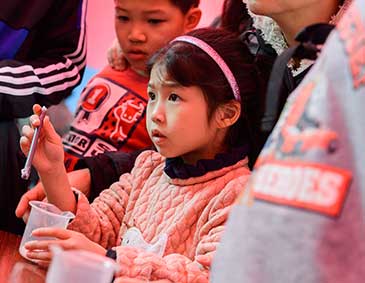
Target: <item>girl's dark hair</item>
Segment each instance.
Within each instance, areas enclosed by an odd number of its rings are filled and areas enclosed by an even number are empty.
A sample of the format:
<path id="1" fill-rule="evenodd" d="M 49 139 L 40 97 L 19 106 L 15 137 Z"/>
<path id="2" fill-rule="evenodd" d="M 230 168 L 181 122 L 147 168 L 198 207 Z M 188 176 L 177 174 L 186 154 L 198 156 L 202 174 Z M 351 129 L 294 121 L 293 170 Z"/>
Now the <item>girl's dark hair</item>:
<path id="1" fill-rule="evenodd" d="M 211 46 L 224 60 L 232 72 L 239 86 L 241 98 L 241 115 L 239 119 L 229 130 L 226 137 L 226 146 L 233 147 L 248 144 L 253 154 L 257 145 L 255 139 L 254 128 L 259 124 L 255 120 L 255 113 L 259 111 L 258 98 L 261 91 L 261 83 L 256 71 L 253 57 L 246 46 L 241 42 L 235 34 L 223 29 L 204 28 L 195 30 L 187 34 L 202 40 Z M 201 88 L 203 92 L 208 105 L 208 118 L 210 119 L 217 108 L 221 105 L 226 103 L 234 98 L 233 92 L 225 76 L 220 68 L 214 60 L 201 49 L 189 43 L 177 41 L 174 41 L 162 49 L 153 56 L 149 63 L 149 70 L 155 64 L 164 68 L 168 77 L 183 86 L 197 86 Z M 252 162 L 255 160 L 257 153 L 250 157 Z"/>
<path id="2" fill-rule="evenodd" d="M 232 32 L 240 33 L 248 27 L 252 25 L 252 19 L 249 14 L 245 3 L 242 2 L 242 0 L 224 0 L 223 7 L 221 17 L 221 25 L 219 26 Z"/>
<path id="3" fill-rule="evenodd" d="M 186 14 L 191 8 L 198 7 L 200 3 L 200 0 L 170 0 L 172 4 L 176 6 L 181 10 L 183 14 Z"/>

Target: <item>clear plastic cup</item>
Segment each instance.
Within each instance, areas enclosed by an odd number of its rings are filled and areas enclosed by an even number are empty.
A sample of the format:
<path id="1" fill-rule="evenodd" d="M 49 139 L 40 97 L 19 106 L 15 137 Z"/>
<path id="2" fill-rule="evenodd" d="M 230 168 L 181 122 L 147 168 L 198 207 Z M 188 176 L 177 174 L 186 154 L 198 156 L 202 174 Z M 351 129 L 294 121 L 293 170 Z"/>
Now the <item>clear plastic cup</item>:
<path id="1" fill-rule="evenodd" d="M 46 283 L 62 283 L 66 282 L 79 283 L 111 283 L 113 276 L 120 268 L 118 264 L 114 260 L 91 252 L 79 250 L 70 250 L 64 251 L 58 246 L 52 246 L 51 248 L 53 255 L 52 260 L 47 272 Z"/>
<path id="2" fill-rule="evenodd" d="M 70 212 L 63 212 L 58 208 L 54 205 L 49 203 L 38 201 L 30 201 L 31 209 L 30 215 L 28 219 L 19 249 L 19 253 L 25 258 L 30 259 L 26 257 L 26 250 L 24 246 L 27 242 L 35 240 L 49 240 L 55 238 L 43 237 L 36 237 L 32 236 L 32 230 L 43 227 L 53 227 L 66 228 L 69 222 L 69 220 L 74 218 L 76 216 Z"/>
<path id="3" fill-rule="evenodd" d="M 46 273 L 45 269 L 41 269 L 36 265 L 30 263 L 22 262 L 18 261 L 12 269 L 9 280 L 5 282 L 12 283 L 45 283 Z"/>

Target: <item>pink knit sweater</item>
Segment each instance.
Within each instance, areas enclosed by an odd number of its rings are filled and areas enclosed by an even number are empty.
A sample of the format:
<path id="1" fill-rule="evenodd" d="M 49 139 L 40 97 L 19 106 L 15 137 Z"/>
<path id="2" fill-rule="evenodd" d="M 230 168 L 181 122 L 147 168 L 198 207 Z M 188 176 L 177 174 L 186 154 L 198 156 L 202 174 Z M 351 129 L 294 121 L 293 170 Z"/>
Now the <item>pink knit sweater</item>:
<path id="1" fill-rule="evenodd" d="M 148 281 L 171 282 L 209 282 L 209 271 L 212 257 L 220 240 L 229 211 L 236 197 L 244 188 L 250 172 L 247 166 L 247 159 L 242 160 L 234 165 L 215 171 L 210 172 L 200 177 L 192 177 L 188 179 L 170 179 L 164 172 L 165 158 L 155 151 L 145 151 L 137 158 L 135 166 L 131 173 L 123 174 L 118 181 L 102 192 L 90 206 L 85 195 L 79 194 L 76 217 L 69 226 L 69 228 L 83 233 L 89 238 L 107 248 L 116 246 L 117 260 L 122 269 L 115 282 L 144 282 Z M 154 243 L 162 233 L 166 233 L 168 238 L 166 248 L 162 257 L 135 247 L 121 246 L 121 239 L 126 231 L 132 227 L 136 227 L 141 231 L 145 241 Z"/>

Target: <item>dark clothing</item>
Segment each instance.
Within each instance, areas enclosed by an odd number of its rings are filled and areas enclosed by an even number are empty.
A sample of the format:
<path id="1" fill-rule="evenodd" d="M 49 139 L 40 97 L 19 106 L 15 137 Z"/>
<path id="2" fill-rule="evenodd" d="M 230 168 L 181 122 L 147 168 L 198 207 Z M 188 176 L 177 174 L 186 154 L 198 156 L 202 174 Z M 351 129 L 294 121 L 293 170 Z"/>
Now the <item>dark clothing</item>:
<path id="1" fill-rule="evenodd" d="M 152 146 L 144 149 L 138 150 L 130 153 L 114 151 L 115 152 L 107 152 L 91 157 L 86 157 L 79 160 L 75 167 L 75 170 L 85 168 L 89 168 L 91 176 L 91 181 L 90 194 L 88 198 L 91 201 L 97 197 L 101 192 L 109 187 L 113 183 L 119 180 L 120 175 L 127 172 L 130 172 L 134 165 L 135 161 L 137 157 L 142 151 L 147 150 L 153 149 Z"/>
<path id="2" fill-rule="evenodd" d="M 266 43 L 261 36 L 261 31 L 256 29 L 252 26 L 241 34 L 241 40 L 246 43 L 252 53 L 255 57 L 255 61 L 261 77 L 265 95 L 262 97 L 261 102 L 260 116 L 259 120 L 262 120 L 264 113 L 270 109 L 265 109 L 266 105 L 266 100 L 272 95 L 267 87 L 271 74 L 272 68 L 276 59 L 278 56 L 277 52 L 272 48 L 270 44 Z M 281 87 L 274 95 L 278 97 L 278 102 L 276 112 L 280 114 L 290 93 L 293 92 L 303 79 L 309 69 L 309 68 L 294 76 L 292 70 L 287 66 L 282 77 L 279 78 L 283 81 Z M 261 134 L 266 140 L 272 129 L 268 130 L 270 131 L 265 130 L 261 121 L 261 124 L 257 126 L 262 130 Z M 273 125 L 279 117 L 275 117 L 272 123 Z"/>
<path id="3" fill-rule="evenodd" d="M 245 158 L 248 154 L 248 146 L 242 146 L 240 147 L 233 148 L 227 152 L 220 153 L 216 154 L 215 159 L 202 159 L 197 161 L 194 165 L 190 164 L 186 164 L 181 157 L 166 158 L 164 172 L 172 179 L 176 178 L 185 180 L 194 177 L 199 177 L 204 175 L 209 172 L 230 166 L 236 163 L 240 160 Z"/>
<path id="4" fill-rule="evenodd" d="M 30 0 L 26 1 L 18 0 L 2 0 L 0 4 L 0 189 L 0 229 L 22 234 L 23 224 L 21 220 L 16 219 L 14 211 L 21 195 L 26 192 L 27 184 L 24 180 L 20 179 L 20 170 L 24 165 L 25 158 L 20 151 L 19 144 L 19 134 L 15 119 L 27 117 L 32 114 L 32 106 L 36 103 L 46 106 L 56 104 L 71 93 L 72 89 L 80 82 L 85 65 L 86 50 L 85 33 L 86 0 Z"/>

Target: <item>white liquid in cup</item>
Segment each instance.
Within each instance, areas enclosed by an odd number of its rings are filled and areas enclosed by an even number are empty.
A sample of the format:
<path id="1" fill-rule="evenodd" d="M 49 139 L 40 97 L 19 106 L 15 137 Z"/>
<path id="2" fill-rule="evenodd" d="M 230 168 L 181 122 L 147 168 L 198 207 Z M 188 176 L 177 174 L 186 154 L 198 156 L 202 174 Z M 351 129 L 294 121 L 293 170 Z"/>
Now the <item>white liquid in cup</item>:
<path id="1" fill-rule="evenodd" d="M 24 246 L 26 242 L 37 240 L 49 240 L 55 238 L 43 237 L 36 237 L 32 236 L 32 230 L 43 227 L 51 227 L 66 228 L 69 222 L 69 220 L 75 217 L 73 213 L 69 212 L 63 212 L 52 204 L 44 202 L 38 201 L 30 201 L 31 209 L 30 215 L 28 219 L 19 249 L 19 253 L 25 258 L 30 259 L 26 257 L 26 250 Z"/>

